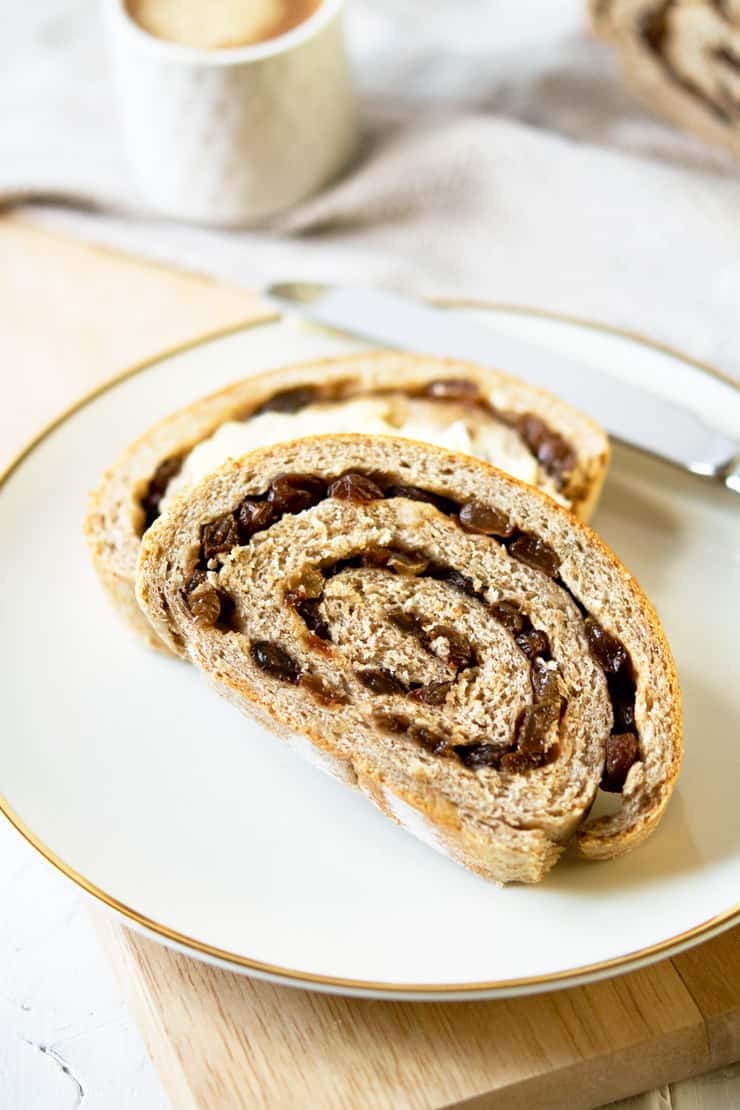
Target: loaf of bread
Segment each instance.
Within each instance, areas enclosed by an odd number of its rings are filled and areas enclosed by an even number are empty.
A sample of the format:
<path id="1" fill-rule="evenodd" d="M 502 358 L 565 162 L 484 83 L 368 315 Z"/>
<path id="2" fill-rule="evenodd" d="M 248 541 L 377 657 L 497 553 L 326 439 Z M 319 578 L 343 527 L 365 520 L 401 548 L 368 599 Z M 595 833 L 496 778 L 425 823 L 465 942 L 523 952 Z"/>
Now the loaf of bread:
<path id="1" fill-rule="evenodd" d="M 142 538 L 136 592 L 143 613 L 169 649 L 192 659 L 220 693 L 369 797 L 382 811 L 470 869 L 494 881 L 539 881 L 570 843 L 591 860 L 617 856 L 637 846 L 659 822 L 677 778 L 681 755 L 680 699 L 674 664 L 656 615 L 634 580 L 595 534 L 549 497 L 478 460 L 398 437 L 326 435 L 253 451 L 177 496 Z M 622 794 L 618 812 L 588 820 L 599 787 Z"/>
<path id="2" fill-rule="evenodd" d="M 731 0 L 588 0 L 592 25 L 596 33 L 616 48 L 626 80 L 653 110 L 708 142 L 725 149 L 740 158 L 740 2 Z"/>
<path id="3" fill-rule="evenodd" d="M 95 568 L 117 611 L 154 646 L 160 646 L 138 608 L 134 594 L 135 567 L 141 536 L 157 516 L 163 503 L 230 457 L 239 457 L 251 448 L 318 432 L 400 432 L 414 439 L 431 439 L 451 448 L 479 455 L 558 498 L 584 520 L 594 508 L 603 482 L 610 451 L 605 433 L 585 415 L 546 393 L 500 373 L 457 362 L 419 356 L 381 352 L 303 364 L 251 377 L 198 401 L 155 425 L 133 444 L 107 472 L 91 501 L 86 529 Z"/>

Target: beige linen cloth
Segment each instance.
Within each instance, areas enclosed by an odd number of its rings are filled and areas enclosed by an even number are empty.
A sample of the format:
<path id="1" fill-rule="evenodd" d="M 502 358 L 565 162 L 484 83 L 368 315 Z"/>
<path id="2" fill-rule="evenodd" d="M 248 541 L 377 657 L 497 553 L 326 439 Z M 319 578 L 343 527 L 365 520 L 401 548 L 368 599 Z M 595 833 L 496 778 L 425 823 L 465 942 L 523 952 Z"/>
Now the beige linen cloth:
<path id="1" fill-rule="evenodd" d="M 0 205 L 25 203 L 31 216 L 94 239 L 255 287 L 286 277 L 383 283 L 421 293 L 486 298 L 575 314 L 640 331 L 740 376 L 740 187 L 737 164 L 655 119 L 622 88 L 610 50 L 588 37 L 584 0 L 521 3 L 517 0 L 348 0 L 348 30 L 362 106 L 363 140 L 357 161 L 339 182 L 258 231 L 225 232 L 175 225 L 152 216 L 130 188 L 121 151 L 96 0 L 36 0 L 27 6 L 0 0 L 5 9 L 0 74 Z"/>

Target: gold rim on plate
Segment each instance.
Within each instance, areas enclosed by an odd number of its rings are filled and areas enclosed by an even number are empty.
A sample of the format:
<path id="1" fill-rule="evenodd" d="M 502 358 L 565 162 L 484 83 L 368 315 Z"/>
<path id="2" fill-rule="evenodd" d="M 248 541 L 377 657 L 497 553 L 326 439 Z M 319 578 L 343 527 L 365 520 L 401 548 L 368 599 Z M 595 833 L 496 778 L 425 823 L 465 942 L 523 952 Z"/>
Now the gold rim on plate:
<path id="1" fill-rule="evenodd" d="M 374 995 L 477 995 L 512 993 L 568 985 L 629 970 L 695 944 L 740 922 L 740 904 L 680 934 L 612 959 L 544 975 L 496 981 L 449 984 L 410 984 L 357 980 L 320 975 L 267 963 L 222 949 L 181 933 L 148 917 L 104 891 L 71 867 L 37 837 L 0 793 L 0 812 L 34 849 L 68 879 L 132 925 L 169 945 L 288 984 Z M 57 428 L 77 412 L 126 380 L 175 356 L 220 338 L 282 320 L 281 314 L 266 312 L 264 316 L 218 329 L 169 348 L 116 374 L 74 402 L 38 432 L 0 474 L 0 490 L 26 457 Z M 716 368 L 641 334 L 579 317 L 518 305 L 482 301 L 440 298 L 435 302 L 449 308 L 480 308 L 540 317 L 620 337 L 678 359 L 740 391 L 740 385 Z"/>

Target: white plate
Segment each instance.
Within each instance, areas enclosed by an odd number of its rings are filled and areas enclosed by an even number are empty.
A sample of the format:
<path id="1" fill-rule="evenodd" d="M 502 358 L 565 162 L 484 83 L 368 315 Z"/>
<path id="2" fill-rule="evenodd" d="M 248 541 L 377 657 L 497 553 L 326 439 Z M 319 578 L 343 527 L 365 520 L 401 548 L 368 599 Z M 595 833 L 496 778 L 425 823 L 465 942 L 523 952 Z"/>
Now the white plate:
<path id="1" fill-rule="evenodd" d="M 87 401 L 45 434 L 6 477 L 0 495 L 0 664 L 4 680 L 0 778 L 5 813 L 48 859 L 89 892 L 155 938 L 238 970 L 325 990 L 404 997 L 478 997 L 539 990 L 626 970 L 708 937 L 739 919 L 740 841 L 737 649 L 740 627 L 740 499 L 625 449 L 618 449 L 595 524 L 635 573 L 659 609 L 676 656 L 684 693 L 686 756 L 677 792 L 657 834 L 633 855 L 602 865 L 565 859 L 539 886 L 498 889 L 445 860 L 393 825 L 353 792 L 315 770 L 209 692 L 193 668 L 152 654 L 124 633 L 97 587 L 80 530 L 88 491 L 120 448 L 158 416 L 253 369 L 352 347 L 337 337 L 284 322 L 216 337 L 142 367 Z M 690 400 L 731 430 L 740 428 L 740 392 L 676 356 L 604 330 L 520 312 L 496 309 L 484 318 Z"/>

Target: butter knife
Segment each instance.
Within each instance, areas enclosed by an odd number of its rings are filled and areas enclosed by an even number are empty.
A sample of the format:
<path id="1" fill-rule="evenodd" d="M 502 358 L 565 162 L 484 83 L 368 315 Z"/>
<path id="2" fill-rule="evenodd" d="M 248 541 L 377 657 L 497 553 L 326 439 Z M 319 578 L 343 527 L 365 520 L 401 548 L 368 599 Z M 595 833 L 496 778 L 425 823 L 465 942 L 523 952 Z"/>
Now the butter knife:
<path id="1" fill-rule="evenodd" d="M 288 282 L 271 285 L 266 294 L 280 309 L 286 307 L 315 322 L 388 347 L 462 359 L 497 368 L 551 391 L 593 417 L 615 438 L 695 474 L 723 484 L 729 489 L 740 494 L 740 441 L 714 429 L 693 411 L 543 346 L 518 338 L 407 296 L 375 288 L 337 287 L 312 283 Z"/>

